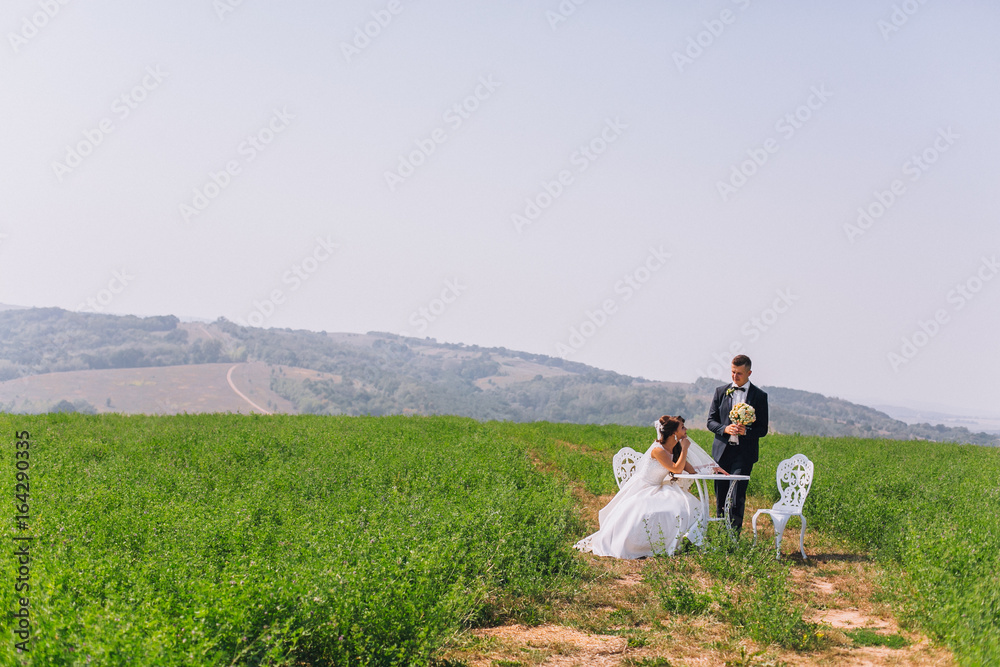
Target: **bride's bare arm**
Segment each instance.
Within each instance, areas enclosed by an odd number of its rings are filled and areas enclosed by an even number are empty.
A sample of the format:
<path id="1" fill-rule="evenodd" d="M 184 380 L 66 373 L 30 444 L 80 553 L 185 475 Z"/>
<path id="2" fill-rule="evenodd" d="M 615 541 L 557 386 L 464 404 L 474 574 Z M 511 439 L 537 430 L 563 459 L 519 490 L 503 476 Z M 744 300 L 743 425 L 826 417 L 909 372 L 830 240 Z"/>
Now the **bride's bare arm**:
<path id="1" fill-rule="evenodd" d="M 662 446 L 653 448 L 650 455 L 654 458 L 669 471 L 675 474 L 685 472 L 687 464 L 687 455 L 688 441 L 685 439 L 681 444 L 681 452 L 677 461 L 672 461 L 670 453 Z"/>

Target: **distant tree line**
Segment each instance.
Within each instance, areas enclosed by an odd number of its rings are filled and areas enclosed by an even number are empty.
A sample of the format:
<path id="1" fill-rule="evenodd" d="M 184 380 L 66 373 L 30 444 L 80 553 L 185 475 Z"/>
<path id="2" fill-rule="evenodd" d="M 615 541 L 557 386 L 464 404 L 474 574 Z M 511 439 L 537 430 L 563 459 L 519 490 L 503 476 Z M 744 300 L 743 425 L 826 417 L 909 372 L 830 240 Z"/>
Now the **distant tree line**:
<path id="1" fill-rule="evenodd" d="M 0 381 L 36 374 L 80 370 L 149 367 L 222 362 L 245 359 L 245 353 L 226 350 L 219 339 L 189 341 L 187 331 L 178 328 L 179 320 L 174 316 L 140 317 L 71 312 L 56 308 L 0 311 Z"/>
<path id="2" fill-rule="evenodd" d="M 63 371 L 250 361 L 304 368 L 339 377 L 294 380 L 277 371 L 271 377 L 271 389 L 305 413 L 359 415 L 417 414 L 455 414 L 483 420 L 546 421 L 597 424 L 649 425 L 662 414 L 682 414 L 694 428 L 705 428 L 709 403 L 718 380 L 702 378 L 690 385 L 654 383 L 562 359 L 500 348 L 437 343 L 431 339 L 408 338 L 386 333 L 374 333 L 351 340 L 311 331 L 243 327 L 222 318 L 207 326 L 213 338 L 192 340 L 174 315 L 144 318 L 72 312 L 49 308 L 0 311 L 0 381 L 27 375 Z M 772 430 L 784 433 L 939 440 L 997 445 L 996 436 L 943 426 L 908 425 L 870 408 L 809 392 L 767 386 Z M 499 360 L 521 359 L 565 373 L 513 383 L 492 382 L 505 374 Z M 87 412 L 92 406 L 59 405 Z"/>

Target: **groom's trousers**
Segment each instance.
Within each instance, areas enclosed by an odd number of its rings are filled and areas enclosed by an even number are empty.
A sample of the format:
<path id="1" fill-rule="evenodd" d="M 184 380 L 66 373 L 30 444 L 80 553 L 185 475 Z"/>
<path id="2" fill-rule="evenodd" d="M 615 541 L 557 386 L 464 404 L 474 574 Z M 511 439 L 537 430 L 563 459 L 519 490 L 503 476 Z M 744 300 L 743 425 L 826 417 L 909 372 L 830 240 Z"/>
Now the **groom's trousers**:
<path id="1" fill-rule="evenodd" d="M 736 533 L 740 532 L 743 524 L 746 495 L 748 484 L 747 480 L 736 481 L 730 512 L 730 526 Z M 754 464 L 743 462 L 737 447 L 728 447 L 718 462 L 721 467 L 731 474 L 750 475 Z M 716 516 L 720 518 L 725 517 L 725 503 L 727 495 L 733 482 L 725 481 L 715 481 L 716 501 Z"/>

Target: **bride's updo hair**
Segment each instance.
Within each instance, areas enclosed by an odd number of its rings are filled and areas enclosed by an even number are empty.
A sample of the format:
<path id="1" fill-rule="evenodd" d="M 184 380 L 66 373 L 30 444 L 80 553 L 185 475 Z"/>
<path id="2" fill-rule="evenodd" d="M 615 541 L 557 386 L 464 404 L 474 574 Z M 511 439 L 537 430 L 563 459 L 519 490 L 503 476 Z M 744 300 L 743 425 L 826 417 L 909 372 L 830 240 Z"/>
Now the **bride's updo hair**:
<path id="1" fill-rule="evenodd" d="M 680 426 L 685 423 L 685 419 L 680 416 L 673 416 L 663 415 L 658 421 L 657 433 L 658 435 L 657 441 L 663 444 L 672 435 L 673 435 Z"/>
<path id="2" fill-rule="evenodd" d="M 657 432 L 658 436 L 657 441 L 661 444 L 666 444 L 667 439 L 677 431 L 679 427 L 685 423 L 685 419 L 680 416 L 672 416 L 664 415 L 657 421 Z M 678 442 L 673 449 L 672 454 L 672 458 L 675 462 L 680 455 L 681 447 Z"/>

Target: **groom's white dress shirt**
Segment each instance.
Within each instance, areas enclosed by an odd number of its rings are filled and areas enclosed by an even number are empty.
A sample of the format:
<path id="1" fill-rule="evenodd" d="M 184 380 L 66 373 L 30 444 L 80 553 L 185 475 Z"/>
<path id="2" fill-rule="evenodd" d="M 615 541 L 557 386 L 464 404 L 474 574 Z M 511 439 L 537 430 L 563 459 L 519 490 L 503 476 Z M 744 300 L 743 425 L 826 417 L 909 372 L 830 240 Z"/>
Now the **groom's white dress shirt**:
<path id="1" fill-rule="evenodd" d="M 734 382 L 732 386 L 734 390 L 731 396 L 732 400 L 732 405 L 736 405 L 738 403 L 746 403 L 746 399 L 748 391 L 749 381 L 741 387 L 736 386 Z M 735 435 L 730 435 L 730 442 L 734 444 L 739 444 L 739 436 Z"/>

